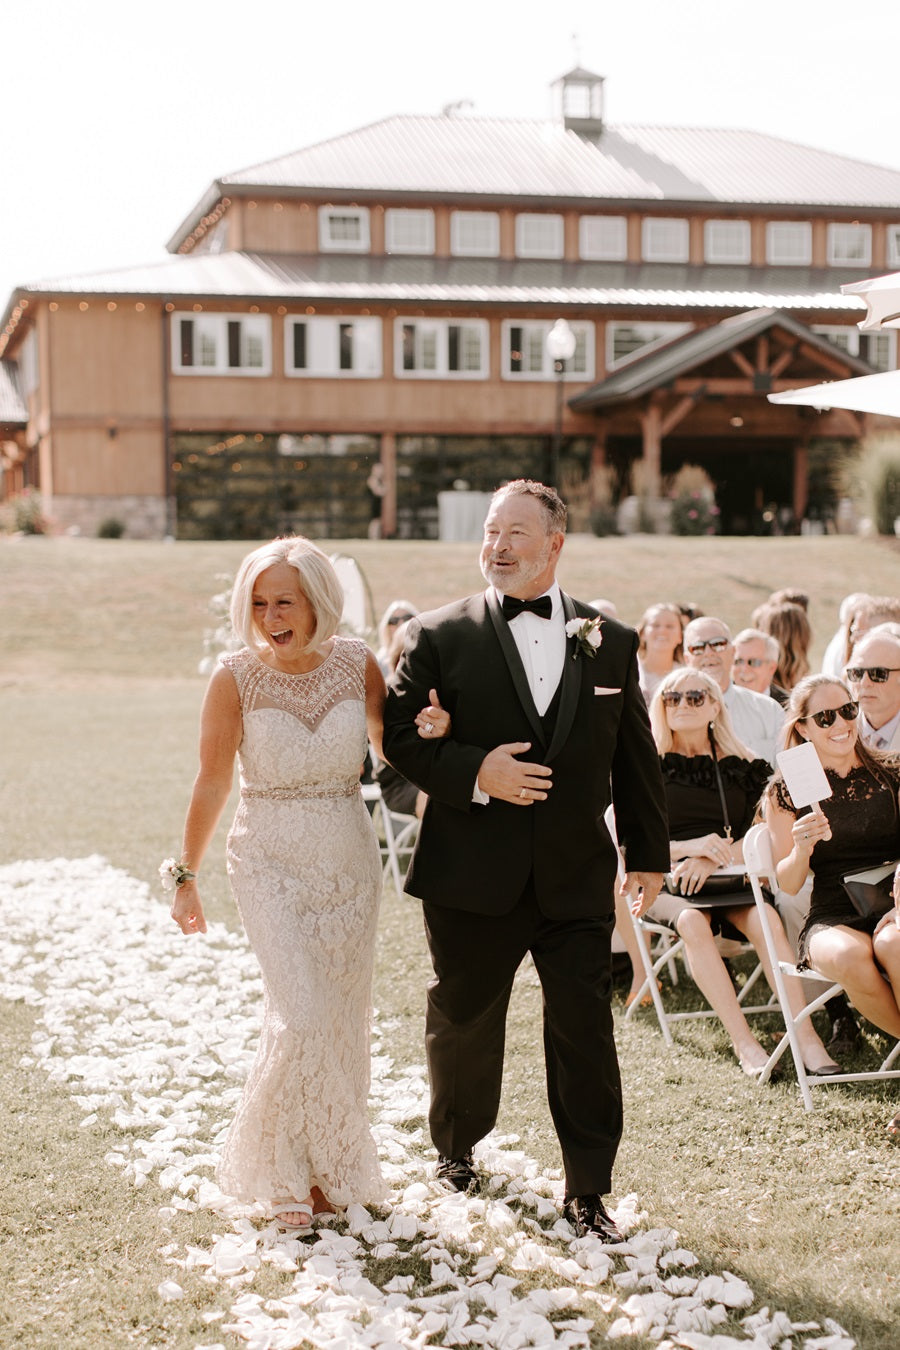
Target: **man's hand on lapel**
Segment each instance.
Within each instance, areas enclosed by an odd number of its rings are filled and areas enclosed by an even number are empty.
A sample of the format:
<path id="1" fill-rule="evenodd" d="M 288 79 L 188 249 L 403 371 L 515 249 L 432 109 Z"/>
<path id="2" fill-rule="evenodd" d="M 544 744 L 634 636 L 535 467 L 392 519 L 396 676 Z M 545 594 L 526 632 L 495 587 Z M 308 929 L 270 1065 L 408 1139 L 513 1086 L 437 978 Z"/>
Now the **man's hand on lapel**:
<path id="1" fill-rule="evenodd" d="M 490 797 L 501 799 L 515 805 L 528 806 L 537 801 L 544 801 L 552 784 L 552 770 L 546 765 L 523 762 L 513 757 L 531 748 L 531 743 L 508 743 L 495 747 L 483 760 L 477 778 L 477 786 Z"/>
<path id="2" fill-rule="evenodd" d="M 642 916 L 654 903 L 662 887 L 664 874 L 660 872 L 627 872 L 620 885 L 620 896 L 628 903 L 632 913 L 637 917 Z"/>

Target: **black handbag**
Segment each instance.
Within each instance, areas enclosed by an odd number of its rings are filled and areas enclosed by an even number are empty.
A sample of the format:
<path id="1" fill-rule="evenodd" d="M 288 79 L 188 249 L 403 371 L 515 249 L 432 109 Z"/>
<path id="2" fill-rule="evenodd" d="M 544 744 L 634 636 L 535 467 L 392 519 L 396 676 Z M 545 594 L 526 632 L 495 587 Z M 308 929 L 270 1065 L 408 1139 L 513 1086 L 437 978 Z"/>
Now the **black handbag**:
<path id="1" fill-rule="evenodd" d="M 748 878 L 743 874 L 711 874 L 699 890 L 692 895 L 684 895 L 678 888 L 678 884 L 669 872 L 664 879 L 665 890 L 669 893 L 677 896 L 686 903 L 700 908 L 723 907 L 754 903 L 753 891 Z M 711 724 L 708 732 L 724 823 L 725 837 L 732 843 L 732 832 L 713 731 Z"/>
<path id="2" fill-rule="evenodd" d="M 857 913 L 863 918 L 880 918 L 894 906 L 893 887 L 894 875 L 899 864 L 895 861 L 891 861 L 845 876 L 842 880 L 843 886 Z"/>

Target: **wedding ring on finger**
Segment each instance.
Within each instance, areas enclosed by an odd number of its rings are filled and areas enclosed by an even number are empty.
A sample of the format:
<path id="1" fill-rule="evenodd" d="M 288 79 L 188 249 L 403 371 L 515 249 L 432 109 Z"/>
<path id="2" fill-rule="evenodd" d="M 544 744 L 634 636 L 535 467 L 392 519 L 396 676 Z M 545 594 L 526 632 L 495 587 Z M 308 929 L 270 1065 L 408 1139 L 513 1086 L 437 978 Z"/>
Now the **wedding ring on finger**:
<path id="1" fill-rule="evenodd" d="M 527 791 L 525 787 L 523 787 L 520 791 L 520 798 L 525 799 L 526 797 L 526 791 Z"/>

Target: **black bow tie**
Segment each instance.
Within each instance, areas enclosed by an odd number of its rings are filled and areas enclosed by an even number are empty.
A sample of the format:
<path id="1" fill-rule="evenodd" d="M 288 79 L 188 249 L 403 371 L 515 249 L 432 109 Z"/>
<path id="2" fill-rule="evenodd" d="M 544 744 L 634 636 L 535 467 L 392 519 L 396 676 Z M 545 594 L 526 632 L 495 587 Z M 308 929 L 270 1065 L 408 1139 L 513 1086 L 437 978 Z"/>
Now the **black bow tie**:
<path id="1" fill-rule="evenodd" d="M 544 619 L 550 620 L 552 612 L 552 599 L 550 595 L 545 595 L 533 600 L 524 600 L 504 594 L 502 598 L 502 611 L 508 622 L 524 611 L 529 611 Z"/>

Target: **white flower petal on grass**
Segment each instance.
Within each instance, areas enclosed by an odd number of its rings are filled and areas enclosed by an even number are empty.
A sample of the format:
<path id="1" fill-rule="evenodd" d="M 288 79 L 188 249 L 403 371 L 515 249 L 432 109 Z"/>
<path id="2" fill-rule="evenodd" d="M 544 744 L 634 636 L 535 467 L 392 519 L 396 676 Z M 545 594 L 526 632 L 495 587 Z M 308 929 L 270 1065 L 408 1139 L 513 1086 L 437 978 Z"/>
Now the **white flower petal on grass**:
<path id="1" fill-rule="evenodd" d="M 186 1292 L 171 1278 L 158 1287 L 191 1299 L 191 1284 L 221 1292 L 230 1307 L 207 1315 L 254 1350 L 284 1350 L 305 1344 L 329 1350 L 417 1350 L 424 1343 L 423 1318 L 433 1319 L 442 1345 L 483 1345 L 488 1350 L 587 1346 L 595 1314 L 615 1318 L 620 1295 L 635 1315 L 617 1318 L 610 1339 L 634 1335 L 638 1324 L 696 1350 L 725 1350 L 732 1344 L 773 1346 L 790 1335 L 787 1316 L 764 1309 L 740 1343 L 719 1330 L 730 1309 L 752 1305 L 750 1287 L 734 1276 L 685 1276 L 697 1263 L 670 1228 L 648 1229 L 636 1195 L 626 1195 L 610 1210 L 629 1240 L 621 1248 L 606 1248 L 593 1237 L 577 1239 L 560 1214 L 564 1186 L 559 1171 L 543 1172 L 512 1135 L 494 1135 L 478 1144 L 474 1156 L 487 1181 L 481 1196 L 449 1196 L 435 1184 L 422 1122 L 428 1112 L 428 1085 L 423 1065 L 397 1066 L 388 1055 L 389 1026 L 374 1027 L 371 1088 L 376 1140 L 394 1194 L 392 1209 L 371 1211 L 358 1205 L 305 1241 L 278 1233 L 259 1206 L 241 1205 L 221 1193 L 211 1175 L 259 1035 L 261 980 L 243 935 L 212 924 L 202 942 L 188 943 L 170 927 L 167 909 L 145 886 L 96 858 L 0 866 L 0 932 L 17 934 L 15 942 L 0 938 L 0 969 L 10 972 L 0 994 L 39 1008 L 29 1067 L 41 1066 L 51 1081 L 68 1085 L 86 1121 L 120 1133 L 106 1160 L 130 1185 L 158 1184 L 170 1202 L 159 1207 L 161 1234 L 171 1235 L 182 1211 L 215 1212 L 219 1229 L 202 1246 L 171 1244 L 161 1257 L 185 1272 Z M 284 1297 L 265 1299 L 245 1288 L 263 1266 L 282 1275 Z M 850 1350 L 852 1343 L 836 1323 L 827 1323 L 809 1350 Z M 378 1284 L 380 1260 L 391 1260 L 395 1274 L 383 1287 Z M 795 1332 L 819 1329 L 818 1325 L 793 1324 Z M 417 1274 L 402 1269 L 409 1258 Z"/>
<path id="2" fill-rule="evenodd" d="M 164 1301 L 176 1301 L 184 1298 L 184 1291 L 181 1285 L 172 1280 L 165 1280 L 158 1285 L 157 1292 Z"/>

